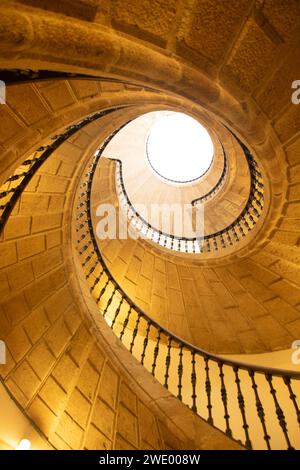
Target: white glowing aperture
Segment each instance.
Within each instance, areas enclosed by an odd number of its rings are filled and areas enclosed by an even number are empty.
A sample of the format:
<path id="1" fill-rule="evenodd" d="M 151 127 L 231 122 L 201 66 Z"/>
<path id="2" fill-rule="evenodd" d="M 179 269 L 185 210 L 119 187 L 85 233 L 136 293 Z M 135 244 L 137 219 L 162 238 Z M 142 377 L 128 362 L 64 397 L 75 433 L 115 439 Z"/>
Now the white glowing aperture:
<path id="1" fill-rule="evenodd" d="M 27 439 L 22 439 L 16 448 L 16 450 L 30 450 L 31 446 L 31 441 Z"/>
<path id="2" fill-rule="evenodd" d="M 165 179 L 180 183 L 193 181 L 199 178 L 207 171 L 211 164 L 213 158 L 214 150 L 213 143 L 207 130 L 197 121 L 191 117 L 182 113 L 172 112 L 161 118 L 155 122 L 150 131 L 147 143 L 147 154 L 149 162 L 153 170 Z"/>

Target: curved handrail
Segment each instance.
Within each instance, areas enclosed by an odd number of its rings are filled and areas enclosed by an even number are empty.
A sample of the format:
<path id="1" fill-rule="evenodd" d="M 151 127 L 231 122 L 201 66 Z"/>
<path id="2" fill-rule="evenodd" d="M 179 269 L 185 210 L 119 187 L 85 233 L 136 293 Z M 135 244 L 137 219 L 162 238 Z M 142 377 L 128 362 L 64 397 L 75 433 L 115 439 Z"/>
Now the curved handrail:
<path id="1" fill-rule="evenodd" d="M 112 161 L 116 162 L 120 171 L 116 173 L 116 185 L 119 190 L 119 197 L 120 205 L 122 205 L 122 197 L 125 201 L 124 207 L 127 211 L 129 220 L 130 218 L 132 222 L 137 222 L 135 226 L 137 229 L 140 223 L 139 232 L 142 233 L 143 228 L 145 231 L 144 236 L 154 242 L 160 245 L 175 251 L 179 251 L 187 253 L 191 252 L 195 253 L 200 251 L 199 245 L 196 238 L 190 238 L 176 236 L 155 228 L 133 207 L 130 200 L 124 184 L 122 173 L 122 161 L 115 158 L 108 158 Z M 157 240 L 155 240 L 155 236 L 157 236 Z M 175 240 L 177 241 L 177 245 L 175 244 Z M 184 245 L 181 244 L 182 241 Z"/>
<path id="2" fill-rule="evenodd" d="M 222 172 L 219 179 L 213 188 L 205 194 L 204 195 L 194 199 L 191 201 L 191 205 L 194 206 L 202 202 L 207 202 L 211 197 L 217 193 L 217 192 L 221 187 L 225 181 L 225 179 L 228 169 L 228 159 L 223 145 L 221 141 L 220 143 L 221 147 L 222 147 L 223 159 L 224 162 Z"/>
<path id="3" fill-rule="evenodd" d="M 103 117 L 115 111 L 129 107 L 128 105 L 122 105 L 120 106 L 115 106 L 92 114 L 77 122 L 77 123 L 67 127 L 65 131 L 50 138 L 49 143 L 40 147 L 29 156 L 2 185 L 0 189 L 0 233 L 2 232 L 9 216 L 22 192 L 31 180 L 41 166 L 51 155 L 57 148 L 76 132 L 90 123 Z"/>
<path id="4" fill-rule="evenodd" d="M 148 314 L 131 300 L 112 274 L 109 269 L 105 260 L 100 251 L 98 244 L 94 235 L 94 231 L 92 223 L 92 217 L 90 211 L 88 211 L 88 224 L 89 226 L 91 239 L 96 253 L 105 273 L 111 282 L 124 299 L 125 297 L 127 302 L 141 317 L 150 322 L 153 327 L 164 332 L 166 336 L 171 336 L 173 340 L 183 345 L 188 350 L 196 352 L 202 356 L 206 356 L 219 362 L 220 360 L 224 365 L 233 366 L 237 366 L 241 369 L 248 371 L 255 369 L 258 372 L 267 372 L 275 376 L 286 376 L 300 379 L 300 372 L 292 371 L 284 369 L 269 367 L 265 367 L 249 363 L 242 362 L 232 359 L 228 359 L 221 355 L 211 353 L 194 345 L 175 334 L 155 320 Z"/>
<path id="5" fill-rule="evenodd" d="M 77 80 L 96 81 L 115 83 L 139 88 L 142 86 L 137 82 L 119 77 L 110 77 L 103 75 L 92 75 L 75 72 L 59 72 L 55 70 L 43 70 L 21 69 L 1 69 L 1 78 L 7 85 L 12 84 L 27 83 L 50 80 Z M 144 83 L 142 87 L 145 90 L 158 93 L 156 89 Z"/>
<path id="6" fill-rule="evenodd" d="M 91 190 L 94 174 L 100 158 L 105 148 L 113 137 L 111 134 L 105 141 L 98 150 L 94 157 L 94 161 L 90 166 L 90 170 L 84 175 L 89 177 L 89 182 L 85 186 L 87 190 L 86 211 L 87 209 L 87 220 L 90 231 L 89 233 L 99 260 L 100 260 L 106 273 L 110 279 L 124 297 L 128 296 L 111 273 L 100 251 L 94 232 L 92 220 L 91 208 L 89 204 L 91 201 Z M 228 365 L 239 365 L 239 367 L 248 370 L 254 367 L 258 370 L 263 371 L 275 371 L 279 373 L 279 375 L 287 375 L 300 378 L 300 372 L 294 372 L 276 368 L 267 368 L 239 362 L 232 359 L 228 360 L 222 356 L 213 354 L 195 346 L 172 333 L 153 319 L 134 303 L 131 299 L 127 298 L 128 303 L 134 307 L 143 317 L 149 319 L 153 325 L 159 329 L 163 329 L 167 335 L 171 335 L 176 340 L 183 343 L 186 348 L 196 351 L 200 354 L 209 356 L 217 360 L 221 360 Z M 78 207 L 83 207 L 79 205 Z"/>
<path id="7" fill-rule="evenodd" d="M 117 162 L 120 168 L 119 179 L 117 182 L 122 192 L 121 196 L 125 198 L 128 209 L 129 216 L 137 221 L 136 228 L 141 224 L 140 232 L 145 231 L 144 235 L 152 241 L 168 249 L 185 253 L 210 253 L 214 248 L 214 251 L 232 246 L 234 242 L 238 242 L 245 237 L 247 233 L 253 229 L 262 213 L 264 205 L 263 203 L 264 199 L 263 191 L 264 187 L 263 182 L 262 175 L 254 158 L 249 150 L 232 131 L 230 131 L 242 149 L 248 165 L 250 176 L 250 189 L 248 199 L 244 207 L 241 212 L 232 223 L 217 232 L 201 236 L 191 237 L 187 237 L 170 234 L 156 228 L 147 221 L 132 205 L 125 187 L 122 172 L 122 163 L 120 159 L 110 158 L 110 160 Z M 228 166 L 228 158 L 221 142 L 223 150 L 224 158 L 224 165 L 221 177 L 217 183 L 216 187 L 211 190 L 210 193 L 215 193 L 224 181 Z M 193 200 L 190 205 L 194 206 L 201 201 L 208 195 L 205 195 L 200 198 Z M 213 243 L 211 247 L 210 240 Z"/>
<path id="8" fill-rule="evenodd" d="M 240 441 L 249 449 L 259 446 L 258 425 L 261 430 L 261 440 L 269 450 L 278 433 L 289 450 L 299 445 L 299 436 L 300 412 L 294 385 L 300 380 L 300 373 L 296 372 L 248 365 L 224 358 L 195 347 L 167 330 L 136 306 L 118 284 L 111 274 L 98 248 L 93 231 L 90 208 L 92 183 L 95 170 L 103 150 L 104 144 L 94 157 L 90 169 L 84 176 L 77 217 L 78 251 L 87 281 L 90 285 L 90 291 L 95 298 L 101 313 L 112 329 L 131 353 L 141 361 L 162 384 L 176 395 L 194 411 L 201 415 L 210 424 L 225 432 L 227 436 Z M 16 201 L 32 177 L 46 159 L 75 132 L 94 120 L 104 116 L 117 108 L 112 108 L 93 115 L 66 129 L 64 133 L 54 137 L 52 142 L 48 145 L 41 147 L 28 158 L 5 183 L 0 189 L 1 208 L 0 233 Z M 240 414 L 241 424 L 237 424 L 230 414 L 231 406 Z M 275 416 L 275 422 L 268 422 L 269 412 Z M 166 361 L 163 370 L 159 360 L 162 355 Z M 249 421 L 249 417 L 257 419 L 256 425 Z M 253 395 L 251 401 L 244 387 Z M 177 383 L 170 381 L 177 374 Z M 220 406 L 224 411 L 224 416 L 220 415 Z M 108 142 L 119 129 L 103 143 Z M 266 388 L 270 395 L 265 398 Z M 189 386 L 186 377 L 190 377 Z M 133 324 L 129 324 L 132 316 Z M 235 394 L 231 386 L 235 386 Z"/>
<path id="9" fill-rule="evenodd" d="M 249 449 L 259 446 L 259 438 L 271 450 L 271 439 L 277 439 L 270 427 L 267 415 L 276 412 L 278 429 L 281 433 L 288 449 L 292 449 L 297 443 L 300 419 L 300 413 L 296 395 L 294 391 L 295 381 L 300 381 L 300 372 L 250 365 L 216 355 L 196 347 L 177 336 L 161 325 L 148 315 L 130 299 L 111 273 L 100 251 L 94 234 L 91 209 L 92 184 L 94 175 L 103 151 L 109 140 L 106 140 L 93 159 L 82 186 L 85 190 L 80 194 L 80 211 L 76 219 L 81 223 L 77 228 L 80 259 L 91 291 L 103 316 L 112 329 L 127 348 L 160 382 L 193 410 L 199 414 L 211 424 L 224 431 L 227 436 L 240 441 Z M 261 437 L 248 420 L 249 416 L 257 418 L 257 426 L 261 426 Z M 230 409 L 240 413 L 241 425 L 231 418 Z M 200 401 L 197 385 L 198 381 L 203 384 Z M 244 392 L 245 382 L 252 396 L 251 400 Z M 178 378 L 176 387 L 170 380 L 170 373 L 174 382 L 174 372 Z M 215 414 L 216 409 L 220 411 L 221 406 L 224 410 L 224 416 Z M 287 403 L 278 398 L 279 394 L 286 396 Z M 236 396 L 228 391 L 236 386 Z M 292 410 L 295 416 L 291 419 L 289 406 Z M 298 423 L 296 430 L 293 419 Z M 188 385 L 186 377 L 191 377 Z M 165 361 L 165 366 L 162 365 L 162 357 Z M 205 396 L 205 408 L 203 402 Z"/>

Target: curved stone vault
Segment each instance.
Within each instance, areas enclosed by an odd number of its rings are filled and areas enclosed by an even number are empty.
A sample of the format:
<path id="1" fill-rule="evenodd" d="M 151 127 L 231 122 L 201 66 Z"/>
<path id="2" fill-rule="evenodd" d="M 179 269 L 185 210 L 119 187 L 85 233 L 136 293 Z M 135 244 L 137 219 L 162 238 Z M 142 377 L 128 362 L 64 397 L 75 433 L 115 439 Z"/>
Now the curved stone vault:
<path id="1" fill-rule="evenodd" d="M 26 428 L 34 448 L 61 449 L 220 449 L 261 448 L 262 444 L 246 434 L 246 440 L 234 423 L 232 434 L 222 402 L 211 393 L 216 415 L 212 423 L 209 397 L 204 410 L 195 393 L 195 350 L 204 350 L 212 361 L 217 354 L 259 367 L 269 367 L 271 357 L 285 357 L 293 342 L 300 338 L 300 175 L 300 107 L 291 103 L 291 83 L 299 77 L 300 6 L 298 0 L 232 1 L 217 2 L 208 0 L 155 2 L 148 0 L 69 1 L 2 1 L 0 7 L 0 79 L 6 83 L 6 104 L 0 105 L 0 339 L 6 341 L 7 363 L 0 366 L 2 400 L 20 413 L 21 424 L 8 437 L 0 426 L 0 446 L 14 449 Z M 114 293 L 95 283 L 99 274 L 85 242 L 91 231 L 79 226 L 85 203 L 80 199 L 88 187 L 94 234 L 97 221 L 95 210 L 100 203 L 112 203 L 118 212 L 120 208 L 116 185 L 116 163 L 109 159 L 120 158 L 124 168 L 124 181 L 131 203 L 148 203 L 199 198 L 213 189 L 223 172 L 222 145 L 229 158 L 223 185 L 204 202 L 207 210 L 206 236 L 233 225 L 251 194 L 251 173 L 259 172 L 263 181 L 263 208 L 249 233 L 245 228 L 250 224 L 249 214 L 244 217 L 244 225 L 231 231 L 224 250 L 221 233 L 216 251 L 212 240 L 207 253 L 177 252 L 152 240 L 104 240 L 97 243 L 107 269 L 126 295 L 126 300 L 165 333 L 162 344 L 169 359 L 173 335 L 179 341 L 174 348 L 182 361 L 182 343 L 191 348 L 192 362 L 188 369 L 189 385 L 183 382 L 193 401 L 172 393 L 168 359 L 166 375 L 160 379 L 133 354 L 134 343 L 153 347 L 155 369 L 157 335 L 144 325 L 139 331 L 134 320 L 111 316 L 112 307 L 119 312 Z M 144 146 L 146 124 L 126 135 L 126 123 L 133 124 L 138 117 L 164 110 L 182 111 L 204 123 L 213 137 L 216 156 L 208 173 L 185 191 L 156 181 L 139 162 L 139 145 Z M 292 441 L 274 435 L 274 448 L 293 448 L 299 419 L 299 388 L 297 384 L 295 399 L 285 412 Z M 128 352 L 119 339 L 123 323 L 133 339 Z M 93 167 L 95 156 L 107 138 L 121 128 L 104 150 L 97 167 Z M 258 165 L 250 170 L 241 142 Z M 234 417 L 240 408 L 229 400 L 230 415 Z M 281 369 L 281 379 L 292 367 L 286 363 Z M 298 406 L 297 420 L 292 415 L 292 406 Z M 266 424 L 272 428 L 275 410 Z M 298 380 L 299 370 L 294 366 L 293 377 Z M 242 420 L 251 412 L 241 409 Z M 222 382 L 224 375 L 211 371 Z M 93 185 L 87 187 L 93 169 Z"/>

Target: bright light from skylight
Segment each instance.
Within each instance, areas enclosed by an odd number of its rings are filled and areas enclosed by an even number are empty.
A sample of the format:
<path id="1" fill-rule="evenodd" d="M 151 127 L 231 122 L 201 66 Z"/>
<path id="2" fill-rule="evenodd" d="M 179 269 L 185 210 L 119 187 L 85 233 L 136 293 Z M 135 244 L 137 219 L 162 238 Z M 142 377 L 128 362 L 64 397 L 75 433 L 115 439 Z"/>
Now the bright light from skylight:
<path id="1" fill-rule="evenodd" d="M 150 132 L 147 146 L 149 163 L 154 171 L 164 178 L 179 183 L 189 182 L 199 178 L 208 170 L 212 161 L 214 149 L 212 141 L 206 129 L 197 121 L 191 117 L 182 113 L 172 112 L 156 121 Z"/>

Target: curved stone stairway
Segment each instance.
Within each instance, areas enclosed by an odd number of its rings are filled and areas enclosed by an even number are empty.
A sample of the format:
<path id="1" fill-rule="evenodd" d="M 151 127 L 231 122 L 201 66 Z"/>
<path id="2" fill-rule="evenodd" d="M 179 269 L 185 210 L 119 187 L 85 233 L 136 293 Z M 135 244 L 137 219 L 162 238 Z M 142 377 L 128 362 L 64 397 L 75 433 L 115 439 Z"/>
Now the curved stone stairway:
<path id="1" fill-rule="evenodd" d="M 93 172 L 96 168 L 97 164 L 92 162 L 92 168 L 90 162 L 88 165 L 88 171 L 84 170 L 83 181 L 79 188 L 79 204 L 77 207 L 77 215 L 71 226 L 76 226 L 75 220 L 79 225 L 76 229 L 77 234 L 78 250 L 80 257 L 85 259 L 82 264 L 86 273 L 88 272 L 87 278 L 89 279 L 89 283 L 91 287 L 91 293 L 95 296 L 103 315 L 107 319 L 112 314 L 113 316 L 109 322 L 110 326 L 114 329 L 116 324 L 116 330 L 119 324 L 121 328 L 117 334 L 123 342 L 127 343 L 127 346 L 131 353 L 134 353 L 133 348 L 137 349 L 134 355 L 138 355 L 142 354 L 141 359 L 143 365 L 144 365 L 152 371 L 152 375 L 156 375 L 155 370 L 159 371 L 161 367 L 159 364 L 159 354 L 162 348 L 168 346 L 164 353 L 167 359 L 165 372 L 164 375 L 165 378 L 164 385 L 171 390 L 172 388 L 171 384 L 175 375 L 170 366 L 171 360 L 173 368 L 174 356 L 173 351 L 177 350 L 177 354 L 179 358 L 178 372 L 179 376 L 178 393 L 178 397 L 190 406 L 194 412 L 199 412 L 201 416 L 203 412 L 199 411 L 199 407 L 205 406 L 202 400 L 198 404 L 197 397 L 197 392 L 198 388 L 196 388 L 197 380 L 197 376 L 199 379 L 199 373 L 198 369 L 200 366 L 200 372 L 202 367 L 199 361 L 198 357 L 202 357 L 204 360 L 207 376 L 205 384 L 208 400 L 208 404 L 207 406 L 208 414 L 207 420 L 210 425 L 214 424 L 221 429 L 230 437 L 234 437 L 235 439 L 243 441 L 243 439 L 240 435 L 239 431 L 235 429 L 236 425 L 235 420 L 233 415 L 233 423 L 229 422 L 229 418 L 232 417 L 232 411 L 229 415 L 229 410 L 232 406 L 234 411 L 235 407 L 234 402 L 232 403 L 230 398 L 232 395 L 227 392 L 232 386 L 226 377 L 226 373 L 223 369 L 224 365 L 226 367 L 232 368 L 234 364 L 230 361 L 215 357 L 207 352 L 202 352 L 194 347 L 184 342 L 171 333 L 165 330 L 160 326 L 155 324 L 151 319 L 146 330 L 144 326 L 140 332 L 138 326 L 142 316 L 144 320 L 147 318 L 144 314 L 138 313 L 137 318 L 132 325 L 131 310 L 134 307 L 134 312 L 140 312 L 132 305 L 130 299 L 127 295 L 123 298 L 121 293 L 121 304 L 117 297 L 118 297 L 119 290 L 118 286 L 111 281 L 109 271 L 101 271 L 97 272 L 98 267 L 94 265 L 93 251 L 89 251 L 89 247 L 96 246 L 91 244 L 92 240 L 88 241 L 92 234 L 90 231 L 92 226 L 91 223 L 91 219 L 89 215 L 88 208 L 91 200 L 90 197 L 94 195 L 91 191 L 91 185 L 92 181 L 89 179 L 93 176 Z M 24 167 L 32 165 L 33 170 L 35 165 L 42 163 L 47 158 L 49 162 L 54 160 L 50 160 L 51 157 L 56 156 L 56 153 L 64 155 L 64 145 L 69 145 L 68 138 L 74 136 L 79 132 L 81 128 L 84 128 L 94 124 L 93 121 L 90 125 L 91 118 L 86 118 L 76 125 L 70 128 L 63 134 L 54 138 L 54 142 L 49 145 L 40 147 L 32 156 L 32 161 L 29 157 L 23 164 Z M 21 208 L 23 194 L 22 193 L 23 187 L 22 178 L 26 178 L 28 173 L 32 177 L 34 174 L 35 180 L 32 184 L 32 180 L 25 189 L 32 189 L 31 183 L 34 187 L 43 192 L 45 188 L 45 181 L 47 179 L 43 173 L 41 175 L 33 173 L 35 172 L 29 168 L 29 171 L 22 171 L 21 167 L 16 173 L 14 177 L 9 178 L 8 182 L 4 186 L 2 194 L 2 199 L 8 198 L 10 200 L 14 202 L 15 198 L 18 193 L 22 194 L 20 208 Z M 251 380 L 257 380 L 257 377 L 254 378 L 254 374 L 262 375 L 266 374 L 266 383 L 269 382 L 271 394 L 278 393 L 285 393 L 281 389 L 280 385 L 276 384 L 276 391 L 275 393 L 274 384 L 272 380 L 278 374 L 283 380 L 285 376 L 288 378 L 288 382 L 283 381 L 292 397 L 295 390 L 294 380 L 291 384 L 291 377 L 298 377 L 293 373 L 277 371 L 273 371 L 270 369 L 261 369 L 256 367 L 248 370 Z M 47 347 L 55 354 L 60 355 L 60 351 L 59 346 L 56 345 L 56 341 L 65 335 L 68 337 L 68 333 L 73 326 L 74 329 L 73 334 L 76 331 L 72 317 L 69 324 L 59 318 L 55 325 L 57 328 L 46 334 L 45 338 Z M 81 429 L 85 431 L 85 424 L 87 421 L 89 414 L 81 422 L 79 417 L 75 414 L 79 409 L 77 406 L 74 417 L 67 406 L 64 410 L 61 417 L 62 421 L 62 430 L 60 426 L 60 421 L 56 428 L 55 432 L 54 443 L 57 435 L 66 441 L 69 437 L 62 438 L 65 427 L 67 428 L 67 432 L 71 432 L 70 428 L 75 425 L 74 423 L 81 425 Z M 39 249 L 34 247 L 36 244 L 31 242 L 33 241 L 28 239 L 25 245 L 17 243 L 17 248 L 20 259 L 27 258 L 33 255 L 35 249 L 37 249 L 36 253 L 40 253 Z M 35 286 L 33 300 L 31 299 L 30 290 L 22 294 L 25 296 L 25 302 L 33 307 L 40 304 L 41 299 L 40 295 L 46 295 L 43 291 L 44 283 L 42 281 L 41 286 L 37 291 Z M 216 402 L 213 404 L 214 399 L 212 398 L 217 389 L 217 383 L 220 376 L 221 396 L 225 413 L 225 419 L 226 429 L 218 422 L 221 416 L 221 409 L 219 410 L 221 403 Z M 238 389 L 237 399 L 238 398 L 243 396 L 240 386 L 245 380 L 243 373 L 244 367 L 241 363 L 233 367 L 236 375 L 236 382 Z M 245 406 L 240 404 L 245 402 L 239 400 L 243 422 L 243 427 L 246 434 L 246 439 L 245 443 L 246 447 L 251 448 L 252 445 L 249 434 L 247 430 L 251 426 L 247 423 Z M 258 412 L 258 415 L 261 420 L 265 435 L 261 437 L 266 441 L 267 446 L 271 445 L 269 441 L 275 436 L 268 436 L 266 426 L 270 426 L 269 418 L 271 411 L 267 409 L 267 419 L 263 419 Z M 14 384 L 12 387 L 20 388 L 20 382 L 18 387 L 17 377 L 23 369 L 18 366 L 15 372 L 13 368 L 12 375 L 8 375 L 7 384 Z M 291 442 L 294 437 L 292 437 L 294 432 L 292 426 L 289 430 L 289 435 L 287 429 L 285 421 L 282 427 L 283 433 L 287 440 L 288 447 L 293 447 Z M 102 125 L 104 120 L 110 117 L 111 111 L 101 113 L 97 113 L 91 120 L 96 122 L 99 118 Z M 13 204 L 9 204 L 6 200 L 4 206 L 4 211 L 2 215 L 2 221 L 5 222 L 6 213 L 11 210 Z M 131 307 L 121 322 L 120 321 L 125 312 L 121 312 L 124 298 Z M 50 282 L 53 281 L 52 288 L 59 288 L 60 284 L 59 283 L 60 276 L 55 273 L 55 277 L 50 278 Z M 30 410 L 32 405 L 31 400 L 29 397 L 29 403 L 27 403 L 28 395 L 31 396 L 29 391 L 27 397 L 22 390 L 22 392 L 24 396 L 22 404 Z M 39 256 L 38 259 L 38 265 L 40 262 L 40 274 L 44 274 L 45 267 L 43 263 L 43 257 Z M 25 366 L 22 362 L 22 366 L 25 368 L 27 375 L 32 368 L 26 356 Z M 48 309 L 41 308 L 47 316 L 43 319 L 46 323 L 49 318 L 50 312 L 49 306 Z M 33 387 L 33 376 L 27 377 L 29 388 Z M 30 335 L 24 323 L 21 327 L 21 331 L 26 334 Z M 63 402 L 57 393 L 57 406 L 60 408 Z M 104 190 L 104 196 L 105 194 L 105 184 L 98 185 L 100 193 Z M 186 372 L 191 378 L 191 384 L 187 386 L 186 379 Z M 186 396 L 187 391 L 188 389 L 193 401 L 190 403 Z M 41 244 L 44 239 L 44 236 L 35 236 L 34 239 L 38 239 Z M 150 357 L 153 357 L 154 362 L 147 365 L 149 358 L 149 348 L 150 350 Z M 67 187 L 62 185 L 62 180 L 60 185 L 58 185 L 64 193 Z M 275 447 L 283 445 L 279 440 L 277 443 L 277 437 L 275 440 Z M 97 158 L 102 154 L 98 151 L 95 155 L 94 159 L 97 163 Z M 107 192 L 106 197 L 109 197 L 111 193 L 109 186 L 106 188 Z M 14 351 L 13 346 L 10 342 L 9 334 L 8 339 L 8 346 Z M 187 364 L 191 364 L 193 369 L 188 372 L 187 371 Z M 220 375 L 215 370 L 215 364 L 220 367 Z M 161 337 L 162 335 L 166 335 L 165 341 L 168 337 L 169 338 L 166 344 Z M 192 355 L 190 360 L 185 354 L 190 351 Z M 285 410 L 286 416 L 290 416 L 291 410 Z M 73 444 L 75 447 L 81 445 L 82 440 L 77 441 L 77 445 Z M 122 110 L 117 109 L 116 113 L 122 116 Z M 16 333 L 14 330 L 12 338 L 16 341 Z M 264 391 L 264 384 L 259 384 L 260 391 L 261 393 L 261 387 Z M 41 389 L 41 399 L 43 395 L 44 385 Z M 101 269 L 101 260 L 99 257 L 98 262 Z M 39 320 L 41 317 L 41 312 L 37 313 Z M 258 387 L 257 382 L 253 382 L 253 386 Z M 292 401 L 291 404 L 293 404 L 298 410 L 296 403 Z M 107 276 L 107 280 L 101 278 L 103 275 Z M 106 161 L 106 169 L 109 170 L 109 166 Z M 23 374 L 21 373 L 22 386 L 23 384 Z M 47 263 L 46 271 L 49 269 L 49 264 Z M 88 156 L 91 152 L 91 149 L 88 149 Z M 258 443 L 254 442 L 254 446 L 257 447 Z M 18 182 L 14 188 L 14 181 Z M 77 393 L 76 398 L 76 402 L 79 398 Z M 275 403 L 277 407 L 277 402 L 274 395 Z M 40 399 L 40 397 L 35 396 L 35 399 Z M 57 186 L 55 192 L 59 192 Z M 82 224 L 85 220 L 86 217 L 87 222 Z M 150 333 L 151 328 L 155 330 Z M 56 378 L 54 382 L 58 385 Z M 248 412 L 252 411 L 250 406 L 250 411 L 248 407 Z M 55 415 L 59 414 L 57 409 Z M 157 339 L 155 339 L 157 332 L 158 331 Z M 147 355 L 145 353 L 148 346 Z M 208 366 L 208 361 L 210 361 L 210 366 Z M 237 375 L 239 370 L 241 375 Z M 18 348 L 19 343 L 15 344 Z M 85 199 L 86 202 L 80 202 Z M 53 398 L 53 389 L 51 395 Z M 114 304 L 116 300 L 118 304 Z M 118 316 L 118 324 L 116 321 Z M 216 412 L 218 416 L 214 416 Z M 109 174 L 109 171 L 104 173 Z M 81 436 L 81 439 L 86 439 Z M 263 404 L 266 406 L 267 402 Z M 213 418 L 212 409 L 214 414 Z M 93 142 L 95 148 L 95 142 Z M 41 168 L 43 170 L 43 164 Z M 262 400 L 261 396 L 259 400 Z M 97 419 L 92 417 L 91 419 Z M 159 347 L 161 348 L 159 352 Z"/>
<path id="2" fill-rule="evenodd" d="M 242 362 L 250 362 L 247 358 L 239 357 L 237 362 L 216 356 L 195 347 L 195 342 L 185 342 L 174 334 L 173 330 L 167 329 L 131 302 L 134 292 L 128 288 L 130 280 L 128 275 L 126 287 L 122 289 L 105 263 L 93 234 L 93 219 L 99 200 L 93 196 L 93 188 L 107 187 L 104 197 L 112 203 L 113 172 L 109 162 L 105 161 L 104 180 L 101 174 L 101 164 L 98 168 L 102 149 L 93 158 L 83 184 L 84 193 L 80 193 L 77 220 L 80 224 L 78 227 L 81 259 L 91 292 L 107 322 L 126 346 L 156 378 L 196 412 L 225 432 L 229 436 L 242 441 L 247 448 L 280 448 L 285 444 L 281 440 L 268 392 L 274 400 L 276 413 L 289 449 L 293 447 L 292 441 L 297 442 L 299 413 L 296 398 L 299 374 L 295 372 L 282 371 L 258 365 L 246 366 Z M 203 321 L 212 316 L 212 325 L 224 334 L 213 344 L 213 331 L 206 330 L 206 335 L 210 340 L 210 348 L 219 352 L 236 352 L 234 343 L 222 324 L 222 319 L 207 302 L 207 310 L 202 310 L 205 305 L 204 298 L 197 304 L 197 290 L 192 288 L 193 279 L 189 279 L 187 267 L 179 267 L 187 278 L 181 281 L 189 291 L 183 301 L 189 311 L 193 308 L 188 320 L 196 321 L 200 317 Z M 145 260 L 144 271 L 141 275 L 144 285 L 136 290 L 148 297 L 151 293 L 151 281 L 149 284 L 149 272 L 153 282 L 158 275 L 151 274 L 151 266 Z M 157 305 L 157 312 L 164 313 L 163 305 L 164 301 L 163 291 L 154 287 L 153 293 L 161 300 Z M 174 324 L 179 323 L 174 314 L 174 307 L 178 302 L 172 294 L 169 299 L 169 312 Z M 128 272 L 138 278 L 138 257 L 128 267 Z M 258 424 L 252 421 L 256 413 L 264 430 L 261 437 L 257 431 Z M 256 319 L 261 316 L 264 323 L 267 312 L 264 305 L 258 313 L 256 305 Z M 155 266 L 164 276 L 164 260 L 156 260 Z M 211 287 L 210 295 L 219 290 L 224 298 L 220 283 Z M 238 407 L 242 417 L 241 430 L 237 423 Z M 128 261 L 128 243 L 118 240 L 119 245 L 124 245 Z M 119 267 L 122 259 L 117 262 L 112 262 L 111 267 Z M 138 249 L 147 253 L 147 243 Z M 246 326 L 245 339 L 252 334 Z M 288 410 L 287 403 L 290 398 L 292 407 Z M 225 414 L 222 422 L 222 401 Z M 277 295 L 271 295 L 271 299 L 277 301 Z M 237 321 L 237 317 L 231 317 L 230 322 Z M 156 285 L 162 287 L 161 278 Z M 237 395 L 234 394 L 235 383 L 237 387 Z M 114 245 L 110 253 L 116 253 Z M 180 336 L 182 337 L 184 329 L 180 329 Z M 227 301 L 232 297 L 227 292 Z M 218 398 L 218 387 L 222 388 Z M 90 228 L 86 232 L 87 221 Z M 144 287 L 147 276 L 148 285 Z M 196 270 L 195 265 L 189 269 Z"/>
<path id="3" fill-rule="evenodd" d="M 177 185 L 171 184 L 157 177 L 151 169 L 146 155 L 147 139 L 152 126 L 167 114 L 163 112 L 152 112 L 138 117 L 123 127 L 109 143 L 104 151 L 104 157 L 122 161 L 120 172 L 125 191 L 133 208 L 143 205 L 147 213 L 151 215 L 151 204 L 197 204 L 205 202 L 205 233 L 213 233 L 232 223 L 239 215 L 249 196 L 249 170 L 245 156 L 241 147 L 229 131 L 221 125 L 210 120 L 205 116 L 199 116 L 204 124 L 209 127 L 214 145 L 214 156 L 211 167 L 198 181 L 187 185 Z M 174 221 L 172 219 L 170 233 L 176 235 L 174 231 Z M 158 223 L 157 230 L 163 230 L 162 225 Z"/>
<path id="4" fill-rule="evenodd" d="M 149 22 L 141 12 L 144 1 L 133 12 L 122 2 L 110 2 L 111 8 L 101 11 L 89 3 L 84 10 L 61 2 L 58 15 L 55 1 L 48 11 L 17 2 L 3 1 L 1 7 L 1 77 L 8 83 L 7 104 L 0 109 L 1 247 L 1 317 L 1 334 L 7 345 L 8 363 L 0 368 L 3 387 L 48 446 L 56 448 L 241 448 L 241 444 L 249 448 L 297 448 L 299 425 L 299 370 L 275 370 L 257 365 L 244 366 L 248 353 L 268 351 L 274 357 L 299 337 L 299 107 L 290 105 L 290 83 L 300 69 L 293 53 L 299 42 L 299 4 L 292 0 L 288 8 L 281 2 L 247 3 L 247 8 L 223 9 L 222 4 L 208 6 L 215 13 L 203 23 L 202 0 L 193 6 L 172 11 L 152 3 Z M 218 249 L 218 255 L 192 259 L 187 253 L 172 253 L 148 241 L 100 243 L 104 258 L 93 256 L 93 233 L 87 216 L 91 193 L 78 186 L 90 180 L 94 153 L 111 133 L 133 118 L 158 109 L 179 110 L 201 119 L 203 113 L 230 128 L 258 160 L 264 179 L 265 213 L 251 236 L 228 252 Z M 95 202 L 112 197 L 114 174 L 108 167 L 109 184 L 94 192 Z M 83 227 L 79 229 L 74 222 L 83 210 Z M 236 362 L 224 354 L 243 353 Z M 158 15 L 163 19 L 159 26 L 150 19 Z M 100 111 L 114 108 L 114 116 Z M 168 312 L 178 308 L 176 320 Z M 262 53 L 261 40 L 266 46 Z"/>
<path id="5" fill-rule="evenodd" d="M 40 167 L 37 157 L 47 151 L 47 145 L 25 158 L 24 164 L 16 170 L 17 177 L 11 178 L 1 187 L 1 201 L 8 211 L 2 208 L 1 273 L 1 336 L 7 344 L 7 364 L 1 367 L 1 380 L 7 391 L 40 434 L 45 448 L 68 449 L 126 449 L 235 448 L 239 446 L 195 416 L 163 389 L 115 340 L 115 335 L 108 331 L 84 282 L 76 273 L 76 256 L 72 257 L 70 228 L 72 207 L 77 204 L 74 196 L 82 166 L 99 145 L 111 125 L 109 116 L 88 124 L 82 131 L 78 130 L 56 149 L 50 147 L 50 154 Z M 8 204 L 11 197 L 18 193 L 14 207 Z M 25 187 L 24 176 L 27 171 L 30 178 Z M 93 312 L 97 319 L 95 323 L 90 316 Z"/>

